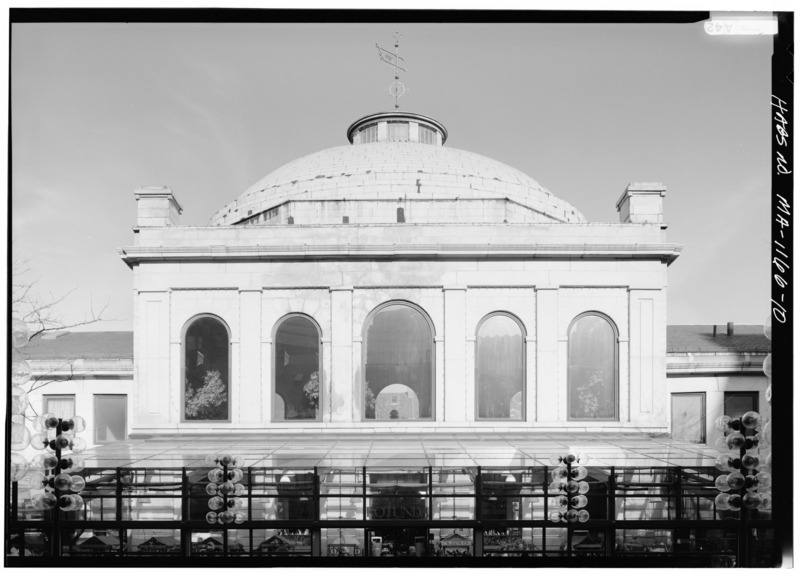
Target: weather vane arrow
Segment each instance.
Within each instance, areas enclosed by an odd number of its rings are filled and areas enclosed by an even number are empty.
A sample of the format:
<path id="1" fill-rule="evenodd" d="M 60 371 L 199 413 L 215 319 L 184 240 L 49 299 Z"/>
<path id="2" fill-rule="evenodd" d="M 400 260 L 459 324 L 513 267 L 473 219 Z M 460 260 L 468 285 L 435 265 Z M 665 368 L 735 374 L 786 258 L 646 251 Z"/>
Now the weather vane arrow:
<path id="1" fill-rule="evenodd" d="M 376 43 L 375 45 L 378 50 L 379 59 L 384 62 L 393 66 L 395 70 L 394 81 L 389 88 L 390 93 L 395 99 L 395 109 L 399 109 L 398 99 L 404 94 L 406 90 L 404 84 L 399 81 L 399 71 L 407 72 L 407 70 L 400 65 L 400 62 L 405 62 L 405 59 L 399 56 L 398 52 L 399 48 L 399 43 L 400 33 L 395 33 L 394 53 L 381 47 Z"/>

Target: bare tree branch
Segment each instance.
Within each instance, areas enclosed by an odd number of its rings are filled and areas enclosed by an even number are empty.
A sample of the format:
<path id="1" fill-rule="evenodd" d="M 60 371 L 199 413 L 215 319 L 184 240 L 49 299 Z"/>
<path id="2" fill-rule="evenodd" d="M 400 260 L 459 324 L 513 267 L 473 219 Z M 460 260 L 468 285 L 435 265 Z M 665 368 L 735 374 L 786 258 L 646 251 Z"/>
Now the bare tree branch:
<path id="1" fill-rule="evenodd" d="M 46 297 L 34 294 L 34 287 L 39 279 L 28 280 L 25 275 L 29 272 L 26 261 L 14 260 L 12 264 L 12 270 L 14 277 L 12 287 L 12 311 L 30 326 L 31 332 L 29 339 L 31 340 L 47 332 L 66 330 L 107 320 L 105 314 L 109 307 L 110 301 L 106 301 L 103 305 L 96 309 L 91 298 L 89 311 L 82 320 L 72 321 L 64 321 L 57 308 L 76 290 L 70 290 L 64 294 L 57 296 L 51 294 Z"/>

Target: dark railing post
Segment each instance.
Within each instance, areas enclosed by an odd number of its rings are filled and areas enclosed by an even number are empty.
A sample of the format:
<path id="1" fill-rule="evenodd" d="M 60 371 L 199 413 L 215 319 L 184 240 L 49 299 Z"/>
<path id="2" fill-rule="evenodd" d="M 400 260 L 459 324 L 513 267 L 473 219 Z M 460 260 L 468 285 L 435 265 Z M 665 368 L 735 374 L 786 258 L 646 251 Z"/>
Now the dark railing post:
<path id="1" fill-rule="evenodd" d="M 253 517 L 252 512 L 252 493 L 253 477 L 252 466 L 247 469 L 248 482 L 247 487 L 248 518 L 248 522 L 252 522 Z"/>
<path id="2" fill-rule="evenodd" d="M 683 468 L 678 466 L 675 470 L 675 484 L 676 489 L 675 498 L 676 509 L 675 514 L 675 520 L 679 522 L 682 520 L 684 507 L 683 494 Z"/>
<path id="3" fill-rule="evenodd" d="M 613 558 L 615 554 L 616 540 L 616 475 L 615 468 L 613 465 L 610 469 L 607 488 L 607 517 L 610 522 L 611 526 L 607 531 L 606 551 L 606 555 Z"/>
<path id="4" fill-rule="evenodd" d="M 549 466 L 545 465 L 544 467 L 543 484 L 543 494 L 544 520 L 549 523 L 549 479 L 550 471 Z M 546 556 L 547 538 L 547 531 L 548 527 L 545 525 L 542 529 L 542 548 L 543 556 Z"/>
<path id="5" fill-rule="evenodd" d="M 57 502 L 56 505 L 51 511 L 51 523 L 52 527 L 51 532 L 51 557 L 60 557 L 62 553 L 61 540 L 61 523 L 60 506 L 61 492 L 53 487 Z M 54 479 L 61 467 L 61 452 L 60 448 L 51 446 L 54 451 L 57 461 L 56 467 L 49 471 Z M 56 429 L 56 441 L 61 434 L 61 429 L 62 419 L 59 417 Z"/>
<path id="6" fill-rule="evenodd" d="M 748 516 L 749 511 L 743 504 L 740 510 L 738 534 L 737 553 L 737 567 L 749 567 L 749 530 L 747 526 Z M 746 445 L 740 447 L 739 457 L 740 461 L 744 457 L 747 451 Z M 746 469 L 742 466 L 744 476 L 746 477 L 755 471 Z M 747 491 L 744 484 L 739 491 L 743 499 Z"/>
<path id="7" fill-rule="evenodd" d="M 314 468 L 312 497 L 314 509 L 312 514 L 314 522 L 314 527 L 309 529 L 311 545 L 311 552 L 312 556 L 321 556 L 321 530 L 320 526 L 321 514 L 321 479 L 316 465 Z"/>
<path id="8" fill-rule="evenodd" d="M 180 532 L 181 552 L 184 557 L 189 557 L 191 554 L 191 532 L 188 526 L 191 516 L 191 487 L 185 466 L 182 470 L 181 501 L 182 505 L 181 510 L 181 528 Z"/>
<path id="9" fill-rule="evenodd" d="M 572 558 L 573 540 L 573 525 L 568 519 L 566 524 L 567 528 L 567 556 Z M 572 507 L 572 503 L 573 494 L 567 490 L 566 492 L 568 501 L 567 505 L 568 509 Z M 571 463 L 568 461 L 566 461 L 567 474 L 568 478 L 566 479 L 570 479 L 572 475 L 571 468 Z"/>
<path id="10" fill-rule="evenodd" d="M 474 498 L 475 515 L 477 526 L 474 532 L 474 546 L 475 556 L 483 557 L 483 539 L 484 541 L 482 518 L 483 520 L 482 501 L 482 468 L 478 465 L 475 479 L 473 492 Z"/>
<path id="11" fill-rule="evenodd" d="M 14 480 L 11 484 L 11 520 L 13 525 L 17 526 L 18 516 L 18 482 Z"/>
<path id="12" fill-rule="evenodd" d="M 223 556 L 228 557 L 228 532 L 229 524 L 222 524 L 223 530 Z M 228 507 L 228 495 L 223 491 L 219 493 L 221 493 L 223 500 L 223 511 L 230 511 L 231 508 Z M 222 466 L 223 478 L 222 485 L 228 481 L 228 466 L 223 463 Z"/>
<path id="13" fill-rule="evenodd" d="M 362 518 L 365 522 L 367 518 L 367 477 L 366 466 L 362 466 Z"/>
<path id="14" fill-rule="evenodd" d="M 433 518 L 433 490 L 432 467 L 430 466 L 426 469 L 428 469 L 428 512 L 427 519 L 432 520 Z M 455 515 L 455 497 L 454 500 L 454 504 L 453 515 Z"/>
<path id="15" fill-rule="evenodd" d="M 117 467 L 115 470 L 115 490 L 114 494 L 115 498 L 114 510 L 116 522 L 119 523 L 122 521 L 122 480 L 121 482 L 122 476 L 121 468 Z M 119 532 L 119 539 L 120 541 L 118 551 L 120 557 L 124 556 L 125 551 L 125 547 L 127 543 L 127 529 L 120 527 Z M 103 509 L 101 504 L 101 519 L 102 517 Z"/>
<path id="16" fill-rule="evenodd" d="M 480 466 L 478 466 L 474 485 L 474 494 L 475 512 L 476 520 L 481 523 L 482 517 L 482 506 L 481 502 L 482 498 L 482 471 Z"/>

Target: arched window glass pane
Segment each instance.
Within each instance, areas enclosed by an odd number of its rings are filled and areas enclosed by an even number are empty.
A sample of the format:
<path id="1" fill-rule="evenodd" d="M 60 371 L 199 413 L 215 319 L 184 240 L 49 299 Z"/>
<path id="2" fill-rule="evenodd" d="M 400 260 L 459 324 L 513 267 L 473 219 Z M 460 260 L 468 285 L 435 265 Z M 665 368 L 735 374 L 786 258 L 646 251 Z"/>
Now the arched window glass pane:
<path id="1" fill-rule="evenodd" d="M 275 402 L 274 420 L 314 420 L 319 418 L 320 388 L 320 345 L 318 328 L 308 319 L 297 315 L 283 321 L 278 328 L 275 338 Z"/>
<path id="2" fill-rule="evenodd" d="M 193 322 L 186 331 L 185 340 L 184 370 L 185 374 L 184 403 L 184 416 L 186 420 L 229 420 L 229 345 L 226 327 L 219 320 L 209 317 L 203 317 Z"/>
<path id="3" fill-rule="evenodd" d="M 364 419 L 398 420 L 433 419 L 433 377 L 432 366 L 433 336 L 428 320 L 417 310 L 407 305 L 395 304 L 383 308 L 373 315 L 367 327 L 364 343 L 365 375 Z"/>
<path id="4" fill-rule="evenodd" d="M 517 322 L 508 316 L 496 315 L 487 319 L 481 324 L 477 338 L 477 371 L 478 417 L 486 419 L 523 419 L 522 394 L 524 386 L 524 367 L 522 330 Z"/>
<path id="5" fill-rule="evenodd" d="M 586 315 L 575 321 L 570 328 L 569 337 L 569 369 L 568 374 L 570 419 L 615 419 L 617 415 L 616 394 L 617 378 L 617 345 L 615 331 L 609 321 L 597 315 Z"/>

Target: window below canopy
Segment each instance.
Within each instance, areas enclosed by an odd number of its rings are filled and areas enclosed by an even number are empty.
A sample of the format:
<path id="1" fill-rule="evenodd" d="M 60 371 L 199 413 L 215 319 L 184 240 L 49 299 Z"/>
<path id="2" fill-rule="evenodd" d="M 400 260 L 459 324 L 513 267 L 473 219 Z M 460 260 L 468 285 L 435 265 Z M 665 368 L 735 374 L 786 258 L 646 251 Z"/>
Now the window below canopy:
<path id="1" fill-rule="evenodd" d="M 230 421 L 229 402 L 229 339 L 227 327 L 216 317 L 204 316 L 193 321 L 186 331 L 184 339 L 184 420 L 189 421 Z"/>
<path id="2" fill-rule="evenodd" d="M 364 392 L 363 417 L 368 420 L 418 420 L 433 420 L 433 333 L 429 320 L 417 309 L 404 303 L 393 303 L 384 306 L 370 316 L 366 325 L 363 350 Z"/>
<path id="3" fill-rule="evenodd" d="M 594 313 L 587 313 L 576 318 L 569 328 L 568 347 L 569 420 L 617 420 L 618 368 L 618 346 L 616 329 L 609 319 L 602 315 Z"/>
<path id="4" fill-rule="evenodd" d="M 274 376 L 274 413 L 273 417 L 274 421 L 295 420 L 319 420 L 320 412 L 321 381 L 320 376 L 320 335 L 316 324 L 306 317 L 295 315 L 287 318 L 280 323 L 275 334 Z"/>
<path id="5" fill-rule="evenodd" d="M 477 337 L 476 362 L 477 414 L 479 419 L 497 419 L 520 420 L 524 419 L 524 397 L 525 377 L 524 338 L 521 325 L 509 315 L 501 314 L 494 314 L 482 321 L 479 327 Z"/>

